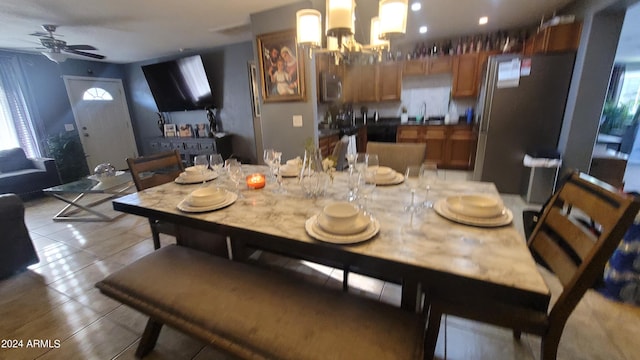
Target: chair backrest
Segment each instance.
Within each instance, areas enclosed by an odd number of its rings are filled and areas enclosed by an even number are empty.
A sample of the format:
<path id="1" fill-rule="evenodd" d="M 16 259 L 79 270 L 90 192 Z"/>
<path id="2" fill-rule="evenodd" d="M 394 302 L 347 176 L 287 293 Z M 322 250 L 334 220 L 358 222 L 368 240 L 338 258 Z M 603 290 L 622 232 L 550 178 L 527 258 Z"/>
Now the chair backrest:
<path id="1" fill-rule="evenodd" d="M 632 196 L 621 193 L 611 186 L 588 175 L 576 172 L 571 175 L 560 189 L 553 196 L 545 208 L 537 225 L 528 241 L 529 249 L 539 256 L 558 277 L 563 286 L 563 291 L 549 313 L 549 323 L 551 327 L 559 325 L 563 327 L 566 320 L 584 294 L 601 276 L 606 263 L 632 223 L 640 208 L 640 202 Z M 589 219 L 586 223 L 580 219 Z"/>
<path id="2" fill-rule="evenodd" d="M 423 162 L 425 158 L 426 147 L 426 143 L 399 143 L 377 142 L 368 142 L 366 152 L 369 153 L 378 154 L 379 166 L 387 166 L 401 173 L 405 172 L 407 166 L 420 166 Z"/>
<path id="3" fill-rule="evenodd" d="M 332 152 L 332 156 L 336 161 L 336 170 L 341 171 L 346 167 L 346 157 L 349 138 L 345 134 L 340 140 L 340 141 L 336 143 L 334 148 Z"/>
<path id="4" fill-rule="evenodd" d="M 154 154 L 150 156 L 146 156 L 135 158 L 127 158 L 126 160 L 134 182 L 138 191 L 166 183 L 174 180 L 185 170 L 178 150 Z"/>

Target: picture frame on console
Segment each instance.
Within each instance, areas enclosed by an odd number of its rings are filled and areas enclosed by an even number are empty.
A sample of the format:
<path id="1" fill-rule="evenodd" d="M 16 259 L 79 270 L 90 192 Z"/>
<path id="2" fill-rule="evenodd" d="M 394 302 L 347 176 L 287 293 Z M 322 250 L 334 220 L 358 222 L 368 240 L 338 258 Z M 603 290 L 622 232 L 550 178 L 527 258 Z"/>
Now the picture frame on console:
<path id="1" fill-rule="evenodd" d="M 195 124 L 195 133 L 196 137 L 200 138 L 204 138 L 208 137 L 208 128 L 206 123 L 197 123 L 199 124 Z"/>
<path id="2" fill-rule="evenodd" d="M 193 133 L 191 124 L 181 124 L 179 128 L 179 137 L 186 138 L 188 138 L 193 137 Z"/>
<path id="3" fill-rule="evenodd" d="M 176 124 L 164 124 L 164 136 L 167 137 L 176 137 L 177 135 L 177 129 Z"/>
<path id="4" fill-rule="evenodd" d="M 304 57 L 299 55 L 296 40 L 296 33 L 295 29 L 266 34 L 257 36 L 257 41 L 262 95 L 264 103 L 283 101 L 305 101 L 304 62 Z"/>

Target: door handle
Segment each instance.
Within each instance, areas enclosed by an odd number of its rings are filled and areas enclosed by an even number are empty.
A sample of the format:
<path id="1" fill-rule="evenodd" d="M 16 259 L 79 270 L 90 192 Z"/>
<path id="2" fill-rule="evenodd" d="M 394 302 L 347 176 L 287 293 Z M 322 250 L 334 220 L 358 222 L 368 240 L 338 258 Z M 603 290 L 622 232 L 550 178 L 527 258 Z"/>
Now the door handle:
<path id="1" fill-rule="evenodd" d="M 87 133 L 82 134 L 86 137 L 89 137 L 89 134 Z"/>

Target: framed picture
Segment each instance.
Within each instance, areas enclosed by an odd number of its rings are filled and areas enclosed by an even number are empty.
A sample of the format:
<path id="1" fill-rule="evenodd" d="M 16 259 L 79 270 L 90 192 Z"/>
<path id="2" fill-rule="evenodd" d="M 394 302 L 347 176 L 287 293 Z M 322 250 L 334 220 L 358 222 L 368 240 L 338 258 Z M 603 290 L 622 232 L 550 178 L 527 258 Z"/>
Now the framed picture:
<path id="1" fill-rule="evenodd" d="M 260 35 L 257 38 L 257 45 L 259 54 L 261 83 L 262 87 L 263 102 L 292 101 L 304 101 L 305 97 L 303 56 L 299 56 L 296 40 L 296 31 L 293 29 L 280 32 Z"/>
<path id="2" fill-rule="evenodd" d="M 177 129 L 175 124 L 164 124 L 164 136 L 167 137 L 176 137 L 177 135 Z"/>
<path id="3" fill-rule="evenodd" d="M 200 138 L 204 138 L 208 137 L 207 123 L 200 123 L 195 125 L 196 131 L 196 137 Z"/>
<path id="4" fill-rule="evenodd" d="M 259 95 L 257 83 L 257 71 L 255 63 L 252 61 L 248 62 L 250 86 L 251 93 L 252 97 L 252 101 L 253 113 L 254 117 L 259 117 L 261 116 L 260 112 Z"/>
<path id="5" fill-rule="evenodd" d="M 189 137 L 193 137 L 192 127 L 191 124 L 181 124 L 179 127 L 179 137 L 185 137 L 185 138 Z"/>

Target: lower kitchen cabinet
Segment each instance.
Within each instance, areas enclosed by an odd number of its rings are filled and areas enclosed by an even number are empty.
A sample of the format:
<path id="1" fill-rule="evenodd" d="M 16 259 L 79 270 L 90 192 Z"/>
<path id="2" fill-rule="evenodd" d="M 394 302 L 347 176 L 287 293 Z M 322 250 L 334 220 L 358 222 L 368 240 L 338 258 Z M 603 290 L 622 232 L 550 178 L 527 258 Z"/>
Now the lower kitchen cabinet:
<path id="1" fill-rule="evenodd" d="M 477 139 L 476 134 L 472 125 L 399 125 L 397 131 L 397 142 L 403 142 L 426 143 L 426 160 L 436 162 L 440 168 L 447 169 L 452 169 L 469 170 L 473 168 L 473 164 Z"/>
<path id="2" fill-rule="evenodd" d="M 331 155 L 334 148 L 336 144 L 340 139 L 339 134 L 338 133 L 334 134 L 321 136 L 319 138 L 318 144 L 322 154 L 322 157 L 325 158 L 330 155 Z"/>

